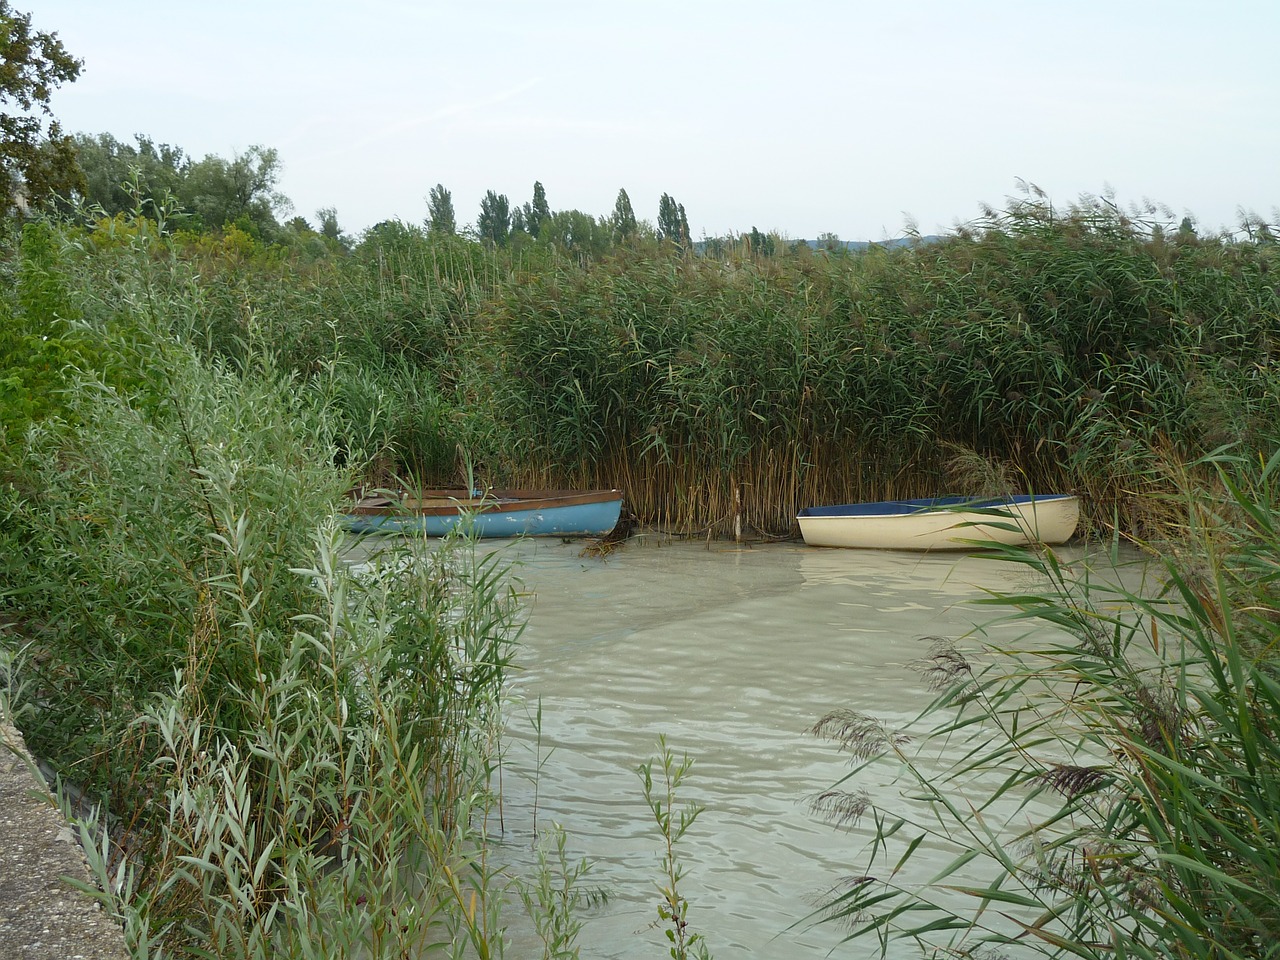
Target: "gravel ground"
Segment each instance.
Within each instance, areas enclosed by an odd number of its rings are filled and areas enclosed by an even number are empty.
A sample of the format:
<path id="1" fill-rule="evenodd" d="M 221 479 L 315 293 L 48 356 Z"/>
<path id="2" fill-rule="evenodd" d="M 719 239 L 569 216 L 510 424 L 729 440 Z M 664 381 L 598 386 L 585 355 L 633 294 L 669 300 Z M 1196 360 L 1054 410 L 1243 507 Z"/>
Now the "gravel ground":
<path id="1" fill-rule="evenodd" d="M 0 715 L 0 960 L 128 960 L 122 932 L 88 895 L 76 890 L 66 881 L 69 876 L 88 882 L 89 873 L 76 833 L 66 822 L 30 758 L 20 734 L 5 716 Z"/>

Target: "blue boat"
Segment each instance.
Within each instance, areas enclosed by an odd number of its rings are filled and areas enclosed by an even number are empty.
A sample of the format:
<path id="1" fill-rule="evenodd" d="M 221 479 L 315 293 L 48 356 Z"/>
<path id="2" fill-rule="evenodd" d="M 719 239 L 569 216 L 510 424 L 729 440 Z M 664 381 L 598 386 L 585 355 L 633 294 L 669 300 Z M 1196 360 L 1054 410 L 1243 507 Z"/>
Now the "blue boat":
<path id="1" fill-rule="evenodd" d="M 558 491 L 489 490 L 482 493 L 459 488 L 420 491 L 399 496 L 385 495 L 360 496 L 348 510 L 346 525 L 349 530 L 359 533 L 414 533 L 443 537 L 460 524 L 464 524 L 468 533 L 479 538 L 507 538 L 524 536 L 565 537 L 604 537 L 614 529 L 620 519 L 623 496 L 619 490 Z"/>

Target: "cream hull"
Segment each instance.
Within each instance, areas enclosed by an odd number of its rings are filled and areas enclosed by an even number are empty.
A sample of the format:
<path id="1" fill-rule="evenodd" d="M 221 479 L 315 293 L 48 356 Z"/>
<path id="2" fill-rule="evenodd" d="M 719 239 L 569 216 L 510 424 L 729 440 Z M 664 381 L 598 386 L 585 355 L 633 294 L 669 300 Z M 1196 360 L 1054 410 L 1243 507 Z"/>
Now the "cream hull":
<path id="1" fill-rule="evenodd" d="M 1033 543 L 1060 544 L 1072 537 L 1079 519 L 1079 499 L 1070 495 L 1047 495 L 1038 497 L 1025 496 L 978 501 L 968 498 L 942 498 L 809 508 L 797 517 L 804 541 L 813 546 L 913 550 L 975 550 L 975 540 L 1011 545 Z"/>

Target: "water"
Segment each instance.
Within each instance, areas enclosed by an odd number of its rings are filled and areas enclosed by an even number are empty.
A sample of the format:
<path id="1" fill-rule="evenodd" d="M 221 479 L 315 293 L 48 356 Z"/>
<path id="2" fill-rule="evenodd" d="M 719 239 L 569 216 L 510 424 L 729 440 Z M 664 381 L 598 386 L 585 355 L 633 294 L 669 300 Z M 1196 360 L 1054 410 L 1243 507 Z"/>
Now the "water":
<path id="1" fill-rule="evenodd" d="M 805 923 L 817 900 L 842 877 L 864 873 L 865 829 L 836 830 L 812 813 L 807 802 L 849 772 L 846 758 L 807 731 L 829 710 L 847 706 L 899 725 L 916 716 L 933 697 L 911 663 L 929 653 L 932 637 L 958 638 L 993 615 L 967 603 L 991 590 L 1016 591 L 1028 578 L 1024 568 L 976 556 L 817 549 L 794 543 L 763 545 L 630 542 L 604 560 L 579 556 L 579 544 L 528 540 L 499 548 L 516 566 L 530 606 L 519 662 L 503 777 L 505 841 L 497 856 L 517 872 L 529 870 L 535 819 L 540 830 L 559 822 L 568 832 L 571 852 L 595 862 L 587 882 L 608 891 L 609 903 L 584 914 L 583 958 L 664 958 L 669 947 L 656 915 L 663 843 L 644 798 L 636 767 L 654 756 L 660 734 L 675 753 L 695 759 L 683 796 L 707 807 L 680 846 L 691 931 L 701 932 L 716 957 L 814 958 L 826 956 L 848 931 L 834 925 Z M 901 806 L 904 788 L 886 771 L 881 782 L 858 781 L 879 805 Z M 513 909 L 511 956 L 540 955 L 540 946 Z M 952 854 L 942 849 L 924 856 L 930 869 L 940 868 Z M 875 950 L 870 944 L 844 946 L 836 952 L 859 957 Z M 541 743 L 529 717 L 541 700 Z"/>

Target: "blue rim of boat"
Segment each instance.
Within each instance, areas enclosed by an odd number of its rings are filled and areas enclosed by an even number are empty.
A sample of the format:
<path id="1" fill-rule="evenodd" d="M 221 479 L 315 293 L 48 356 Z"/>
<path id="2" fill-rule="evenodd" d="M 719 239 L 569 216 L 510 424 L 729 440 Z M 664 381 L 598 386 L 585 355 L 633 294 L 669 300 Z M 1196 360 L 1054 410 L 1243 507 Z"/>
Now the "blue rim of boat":
<path id="1" fill-rule="evenodd" d="M 1046 494 L 1042 495 L 1017 495 L 1002 497 L 977 497 L 957 496 L 851 503 L 808 507 L 799 511 L 796 518 L 858 516 L 877 517 L 908 516 L 923 513 L 956 510 L 997 512 L 1010 506 L 1050 502 L 1074 498 L 1074 494 Z"/>

